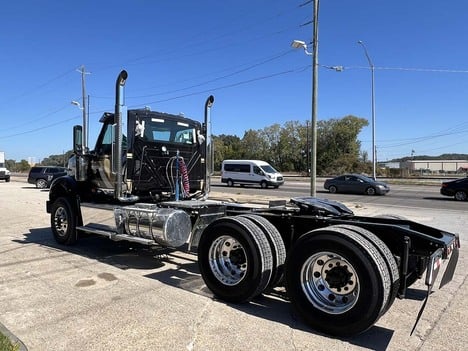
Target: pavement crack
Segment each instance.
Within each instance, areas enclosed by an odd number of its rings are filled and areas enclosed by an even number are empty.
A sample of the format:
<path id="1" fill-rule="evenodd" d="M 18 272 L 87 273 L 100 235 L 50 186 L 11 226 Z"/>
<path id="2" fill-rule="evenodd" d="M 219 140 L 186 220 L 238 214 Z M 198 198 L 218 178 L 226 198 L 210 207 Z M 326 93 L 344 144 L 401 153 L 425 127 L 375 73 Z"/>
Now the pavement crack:
<path id="1" fill-rule="evenodd" d="M 186 347 L 187 351 L 193 351 L 195 348 L 197 341 L 199 338 L 200 332 L 199 334 L 200 327 L 204 321 L 205 321 L 209 311 L 213 303 L 213 299 L 208 299 L 204 306 L 203 307 L 199 315 L 194 322 L 192 327 L 193 329 L 193 335 L 191 340 L 187 345 Z"/>

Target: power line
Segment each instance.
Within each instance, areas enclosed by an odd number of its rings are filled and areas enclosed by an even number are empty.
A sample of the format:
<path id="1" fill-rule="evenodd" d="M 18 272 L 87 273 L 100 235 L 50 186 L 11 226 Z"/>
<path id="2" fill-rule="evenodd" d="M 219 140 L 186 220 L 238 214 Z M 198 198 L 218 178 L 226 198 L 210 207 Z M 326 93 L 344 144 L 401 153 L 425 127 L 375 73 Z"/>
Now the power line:
<path id="1" fill-rule="evenodd" d="M 79 116 L 76 116 L 69 118 L 55 123 L 40 127 L 30 130 L 18 133 L 8 135 L 4 136 L 0 136 L 0 139 L 5 139 L 14 137 L 18 136 L 32 133 L 52 127 L 57 125 L 62 124 L 75 119 L 80 118 Z"/>
<path id="2" fill-rule="evenodd" d="M 420 68 L 414 68 L 394 67 L 390 67 L 374 66 L 374 69 L 379 70 L 392 70 L 405 71 L 428 72 L 453 73 L 468 73 L 468 70 L 446 69 L 442 69 Z M 354 69 L 364 69 L 368 70 L 371 68 L 368 66 L 342 66 L 337 65 L 333 66 L 325 65 L 319 65 L 324 68 L 335 70 L 341 70 L 339 71 Z"/>

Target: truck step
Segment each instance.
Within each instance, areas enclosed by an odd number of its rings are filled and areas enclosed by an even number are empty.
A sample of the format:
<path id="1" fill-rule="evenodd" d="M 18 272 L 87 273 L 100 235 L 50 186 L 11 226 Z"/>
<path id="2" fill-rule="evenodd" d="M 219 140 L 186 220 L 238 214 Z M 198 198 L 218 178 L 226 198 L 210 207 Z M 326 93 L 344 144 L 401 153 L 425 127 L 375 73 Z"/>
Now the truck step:
<path id="1" fill-rule="evenodd" d="M 120 234 L 115 232 L 111 230 L 106 230 L 89 226 L 78 226 L 76 229 L 79 231 L 84 232 L 90 234 L 94 234 L 98 235 L 103 236 L 114 241 L 127 241 L 139 243 L 145 245 L 156 245 L 156 242 L 153 240 L 134 236 L 126 234 Z"/>

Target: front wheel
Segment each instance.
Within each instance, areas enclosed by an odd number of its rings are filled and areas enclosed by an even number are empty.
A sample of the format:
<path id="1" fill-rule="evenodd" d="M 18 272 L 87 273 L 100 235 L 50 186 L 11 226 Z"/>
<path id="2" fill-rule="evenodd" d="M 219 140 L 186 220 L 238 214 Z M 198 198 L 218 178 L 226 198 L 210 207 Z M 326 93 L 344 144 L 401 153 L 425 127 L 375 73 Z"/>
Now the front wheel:
<path id="1" fill-rule="evenodd" d="M 268 186 L 267 182 L 266 181 L 262 181 L 260 184 L 260 185 L 262 189 L 266 189 Z"/>
<path id="2" fill-rule="evenodd" d="M 375 188 L 371 187 L 368 187 L 366 190 L 366 194 L 371 196 L 376 194 L 376 192 Z"/>
<path id="3" fill-rule="evenodd" d="M 356 233 L 344 228 L 336 228 L 332 226 L 325 229 L 317 229 L 307 233 L 297 240 L 290 252 L 286 267 L 286 280 L 288 294 L 295 309 L 309 325 L 315 329 L 328 334 L 343 337 L 351 336 L 363 332 L 372 326 L 385 311 L 391 288 L 391 278 L 386 263 L 379 252 L 370 241 Z"/>
<path id="4" fill-rule="evenodd" d="M 61 197 L 56 199 L 51 208 L 51 228 L 55 239 L 57 243 L 67 245 L 71 245 L 75 243 L 77 239 L 76 226 L 76 217 L 72 210 L 72 206 L 68 198 Z"/>
<path id="5" fill-rule="evenodd" d="M 333 193 L 337 193 L 337 187 L 333 185 L 331 185 L 328 190 L 330 191 L 328 192 L 335 194 Z"/>

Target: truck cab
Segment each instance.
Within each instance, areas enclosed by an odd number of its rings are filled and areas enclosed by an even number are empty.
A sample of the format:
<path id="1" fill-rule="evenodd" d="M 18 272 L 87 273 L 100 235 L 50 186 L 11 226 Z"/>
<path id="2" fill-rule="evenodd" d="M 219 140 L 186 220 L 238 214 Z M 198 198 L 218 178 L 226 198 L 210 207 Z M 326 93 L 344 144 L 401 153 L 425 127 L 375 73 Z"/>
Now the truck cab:
<path id="1" fill-rule="evenodd" d="M 123 192 L 142 198 L 158 201 L 171 198 L 179 185 L 179 193 L 182 198 L 189 198 L 198 194 L 204 189 L 205 175 L 206 150 L 204 145 L 206 138 L 203 134 L 203 127 L 200 122 L 181 116 L 158 112 L 147 109 L 127 110 L 126 126 L 127 130 L 122 135 L 121 171 L 123 175 Z M 115 114 L 106 112 L 101 118 L 102 127 L 94 149 L 88 153 L 83 153 L 80 147 L 81 131 L 80 126 L 76 126 L 74 135 L 75 155 L 70 159 L 69 166 L 75 179 L 87 183 L 82 188 L 97 196 L 113 196 L 117 173 L 117 169 L 113 169 L 113 157 L 117 157 L 114 136 L 116 132 L 115 123 Z M 176 184 L 177 176 L 183 180 L 181 184 Z"/>

